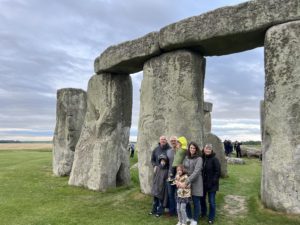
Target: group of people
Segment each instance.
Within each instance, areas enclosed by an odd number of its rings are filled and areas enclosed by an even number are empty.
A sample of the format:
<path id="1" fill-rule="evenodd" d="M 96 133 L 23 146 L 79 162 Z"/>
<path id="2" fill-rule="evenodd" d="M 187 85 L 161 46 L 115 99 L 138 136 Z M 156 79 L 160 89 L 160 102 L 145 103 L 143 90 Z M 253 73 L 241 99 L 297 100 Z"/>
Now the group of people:
<path id="1" fill-rule="evenodd" d="M 206 144 L 202 151 L 195 142 L 188 143 L 186 138 L 182 136 L 178 138 L 174 136 L 170 137 L 169 142 L 165 136 L 161 136 L 157 147 L 152 151 L 151 161 L 154 171 L 153 184 L 152 188 L 153 202 L 152 209 L 149 214 L 159 217 L 163 214 L 165 208 L 169 208 L 169 216 L 178 216 L 178 221 L 177 225 L 186 225 L 188 221 L 192 225 L 196 225 L 201 217 L 206 218 L 208 210 L 208 223 L 212 224 L 215 218 L 216 210 L 215 196 L 219 188 L 220 167 L 220 163 L 215 155 L 212 144 Z M 209 210 L 207 208 L 206 199 L 208 195 Z"/>
<path id="2" fill-rule="evenodd" d="M 236 152 L 236 156 L 237 158 L 241 158 L 242 156 L 241 151 L 241 147 L 239 147 L 243 144 L 240 142 L 236 141 L 232 144 L 231 140 L 224 140 L 224 141 L 223 145 L 224 143 L 225 154 L 228 158 L 229 157 L 233 151 L 233 148 Z"/>

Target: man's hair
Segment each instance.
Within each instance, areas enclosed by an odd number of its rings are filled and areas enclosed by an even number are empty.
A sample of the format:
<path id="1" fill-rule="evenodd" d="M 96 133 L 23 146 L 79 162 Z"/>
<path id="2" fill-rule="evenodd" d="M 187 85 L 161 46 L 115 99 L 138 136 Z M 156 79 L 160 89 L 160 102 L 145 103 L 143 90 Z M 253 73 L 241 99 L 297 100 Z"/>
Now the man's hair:
<path id="1" fill-rule="evenodd" d="M 169 140 L 171 141 L 171 139 L 175 139 L 177 142 L 177 137 L 175 136 L 171 136 Z"/>

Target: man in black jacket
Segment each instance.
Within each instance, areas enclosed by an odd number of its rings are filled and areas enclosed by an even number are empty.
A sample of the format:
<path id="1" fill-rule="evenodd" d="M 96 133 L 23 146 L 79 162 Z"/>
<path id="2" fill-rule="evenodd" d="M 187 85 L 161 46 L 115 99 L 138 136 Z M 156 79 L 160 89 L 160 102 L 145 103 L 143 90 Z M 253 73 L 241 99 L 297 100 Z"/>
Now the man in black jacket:
<path id="1" fill-rule="evenodd" d="M 241 147 L 239 146 L 243 144 L 242 143 L 237 141 L 235 141 L 234 147 L 236 151 L 236 157 L 239 158 L 239 157 L 242 158 L 241 151 Z"/>
<path id="2" fill-rule="evenodd" d="M 163 154 L 167 156 L 167 150 L 171 148 L 167 142 L 167 140 L 166 136 L 161 136 L 159 140 L 159 144 L 158 145 L 153 151 L 151 157 L 151 163 L 154 169 L 154 173 L 155 171 L 157 166 L 159 166 L 159 157 L 162 153 Z"/>

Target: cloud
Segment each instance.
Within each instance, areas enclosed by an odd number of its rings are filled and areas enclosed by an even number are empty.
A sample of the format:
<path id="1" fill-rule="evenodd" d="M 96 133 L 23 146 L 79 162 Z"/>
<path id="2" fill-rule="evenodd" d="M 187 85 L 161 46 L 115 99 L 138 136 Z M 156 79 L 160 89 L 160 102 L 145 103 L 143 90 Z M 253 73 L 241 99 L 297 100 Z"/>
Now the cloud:
<path id="1" fill-rule="evenodd" d="M 259 102 L 263 99 L 264 85 L 264 71 L 263 48 L 258 48 L 253 50 L 235 54 L 218 57 L 211 57 L 207 59 L 207 64 L 205 80 L 205 100 L 213 103 L 213 108 L 212 117 L 218 119 L 228 119 L 233 118 L 248 119 L 246 118 L 255 119 L 253 118 L 259 119 Z"/>
<path id="2" fill-rule="evenodd" d="M 260 140 L 261 138 L 260 127 L 260 120 L 258 119 L 236 119 L 233 118 L 229 119 L 212 119 L 212 132 L 218 136 L 223 140 L 227 139 L 243 141 L 254 140 Z"/>

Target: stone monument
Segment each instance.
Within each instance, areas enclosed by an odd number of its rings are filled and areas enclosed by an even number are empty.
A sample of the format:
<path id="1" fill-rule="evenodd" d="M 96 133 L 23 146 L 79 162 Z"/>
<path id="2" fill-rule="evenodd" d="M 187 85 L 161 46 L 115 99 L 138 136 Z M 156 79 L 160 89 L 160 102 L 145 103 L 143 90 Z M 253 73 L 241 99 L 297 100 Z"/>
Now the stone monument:
<path id="1" fill-rule="evenodd" d="M 112 74 L 106 73 L 95 75 L 89 80 L 87 95 L 87 112 L 79 141 L 76 147 L 73 166 L 69 181 L 69 185 L 82 186 L 94 190 L 104 191 L 108 188 L 115 187 L 121 185 L 128 185 L 130 182 L 130 168 L 127 148 L 129 140 L 129 134 L 131 123 L 132 97 L 132 85 L 130 76 L 127 74 Z"/>
<path id="2" fill-rule="evenodd" d="M 80 135 L 86 111 L 86 92 L 80 89 L 68 88 L 57 90 L 57 98 L 56 121 L 56 125 L 54 133 L 53 144 L 53 173 L 57 176 L 65 176 L 70 174 L 72 167 L 74 156 L 74 151 Z"/>
<path id="3" fill-rule="evenodd" d="M 205 69 L 205 56 L 224 55 L 248 50 L 259 47 L 265 46 L 265 63 L 266 77 L 264 113 L 265 117 L 263 137 L 263 168 L 261 192 L 262 200 L 266 206 L 280 211 L 300 214 L 300 175 L 300 137 L 299 116 L 300 108 L 300 61 L 300 24 L 300 0 L 274 0 L 270 1 L 254 0 L 236 6 L 224 7 L 165 26 L 160 31 L 150 33 L 140 38 L 109 47 L 95 60 L 94 68 L 96 75 L 91 78 L 87 92 L 88 106 L 83 128 L 75 152 L 75 158 L 69 183 L 73 185 L 82 186 L 95 190 L 105 190 L 110 187 L 129 183 L 129 163 L 125 153 L 128 142 L 131 119 L 131 81 L 128 74 L 144 70 L 144 76 L 141 89 L 141 102 L 138 139 L 139 159 L 139 173 L 141 189 L 144 193 L 150 193 L 152 172 L 150 161 L 150 153 L 155 146 L 160 135 L 184 135 L 202 145 L 204 133 L 203 98 L 203 88 Z"/>

